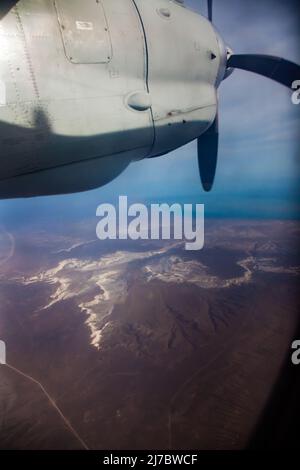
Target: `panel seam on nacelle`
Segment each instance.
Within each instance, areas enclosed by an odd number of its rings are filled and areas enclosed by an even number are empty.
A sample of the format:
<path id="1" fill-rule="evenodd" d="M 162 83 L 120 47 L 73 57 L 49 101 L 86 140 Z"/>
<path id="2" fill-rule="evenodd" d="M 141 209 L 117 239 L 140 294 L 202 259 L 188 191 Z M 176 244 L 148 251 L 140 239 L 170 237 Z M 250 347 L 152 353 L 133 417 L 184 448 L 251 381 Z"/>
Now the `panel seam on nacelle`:
<path id="1" fill-rule="evenodd" d="M 18 9 L 18 5 L 17 4 L 14 8 L 15 17 L 20 29 L 21 33 L 21 40 L 23 44 L 24 53 L 26 61 L 27 61 L 28 69 L 31 78 L 32 84 L 32 86 L 37 100 L 41 99 L 40 98 L 39 90 L 35 74 L 34 68 L 28 48 L 27 43 L 26 36 L 23 25 L 21 16 Z"/>
<path id="2" fill-rule="evenodd" d="M 145 78 L 146 80 L 146 86 L 148 94 L 150 94 L 149 85 L 149 53 L 147 39 L 146 32 L 142 17 L 139 10 L 135 0 L 131 0 L 134 6 L 140 21 L 141 26 L 143 33 L 144 42 L 145 48 L 145 56 L 146 62 L 145 60 L 146 70 Z M 144 157 L 146 158 L 150 155 L 151 155 L 156 143 L 156 131 L 152 107 L 150 108 L 153 130 L 153 140 L 148 156 Z"/>

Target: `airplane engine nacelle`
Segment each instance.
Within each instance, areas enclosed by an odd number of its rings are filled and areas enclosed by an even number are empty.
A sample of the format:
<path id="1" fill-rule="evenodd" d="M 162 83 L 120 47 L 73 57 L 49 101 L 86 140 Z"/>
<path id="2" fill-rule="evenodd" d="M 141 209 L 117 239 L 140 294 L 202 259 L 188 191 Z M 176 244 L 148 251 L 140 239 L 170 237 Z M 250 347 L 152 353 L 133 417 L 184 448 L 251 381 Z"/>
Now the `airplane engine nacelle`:
<path id="1" fill-rule="evenodd" d="M 217 97 L 216 88 L 223 79 L 226 69 L 226 49 L 222 40 L 207 19 L 192 11 L 175 1 L 159 0 L 135 0 L 143 25 L 147 47 L 148 77 L 148 86 L 152 104 L 152 113 L 155 130 L 155 143 L 152 152 L 152 156 L 163 154 L 196 138 L 204 132 L 215 119 L 217 106 Z"/>
<path id="2" fill-rule="evenodd" d="M 97 186 L 97 178 L 82 178 L 81 174 L 89 175 L 92 160 L 105 159 L 105 168 L 96 162 L 99 186 L 113 179 L 132 161 L 164 154 L 200 136 L 215 120 L 217 105 L 217 88 L 224 76 L 226 67 L 226 53 L 224 45 L 210 22 L 205 18 L 187 9 L 177 0 L 87 0 L 83 2 L 66 0 L 8 0 L 0 3 L 0 40 L 2 47 L 0 66 L 0 197 L 18 197 L 79 191 Z M 88 163 L 86 172 L 82 172 L 82 164 Z M 67 166 L 70 171 L 70 178 L 65 176 Z"/>

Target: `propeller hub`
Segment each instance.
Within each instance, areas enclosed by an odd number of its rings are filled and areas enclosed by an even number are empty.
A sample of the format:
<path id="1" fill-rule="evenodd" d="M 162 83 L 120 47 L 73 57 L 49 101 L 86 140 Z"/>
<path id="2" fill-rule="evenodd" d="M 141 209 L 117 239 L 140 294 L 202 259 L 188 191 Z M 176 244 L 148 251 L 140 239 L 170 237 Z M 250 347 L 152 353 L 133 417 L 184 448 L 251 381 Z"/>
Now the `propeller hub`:
<path id="1" fill-rule="evenodd" d="M 227 62 L 234 53 L 232 49 L 228 46 L 227 47 Z"/>
<path id="2" fill-rule="evenodd" d="M 230 59 L 234 54 L 233 50 L 228 46 L 227 47 L 227 62 L 225 74 L 223 80 L 224 80 L 230 76 L 234 71 L 234 68 L 228 66 L 228 62 Z"/>
<path id="3" fill-rule="evenodd" d="M 218 73 L 216 81 L 216 87 L 220 87 L 219 86 L 223 80 L 227 78 L 233 72 L 233 68 L 228 68 L 228 62 L 229 58 L 233 55 L 233 51 L 230 47 L 226 45 L 223 39 L 217 30 L 214 27 L 214 29 L 217 39 L 219 47 L 220 55 L 220 64 Z"/>

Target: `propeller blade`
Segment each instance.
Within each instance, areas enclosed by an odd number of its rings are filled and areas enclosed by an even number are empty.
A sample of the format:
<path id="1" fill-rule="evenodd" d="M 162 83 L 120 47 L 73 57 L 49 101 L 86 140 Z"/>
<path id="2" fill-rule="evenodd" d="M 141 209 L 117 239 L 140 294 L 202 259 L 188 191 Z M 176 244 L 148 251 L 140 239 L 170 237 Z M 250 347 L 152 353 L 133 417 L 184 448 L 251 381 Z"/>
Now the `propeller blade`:
<path id="1" fill-rule="evenodd" d="M 214 182 L 216 171 L 218 154 L 219 134 L 219 129 L 218 114 L 211 126 L 203 135 L 198 138 L 198 161 L 201 181 L 205 191 L 209 192 L 212 188 Z"/>
<path id="2" fill-rule="evenodd" d="M 242 54 L 240 55 L 232 55 L 229 59 L 227 64 L 228 68 L 235 68 L 253 72 L 271 79 L 291 89 L 293 81 L 300 79 L 300 66 L 283 58 L 273 56 L 254 54 Z"/>
<path id="3" fill-rule="evenodd" d="M 213 0 L 208 0 L 208 19 L 209 19 L 211 23 L 213 19 Z"/>

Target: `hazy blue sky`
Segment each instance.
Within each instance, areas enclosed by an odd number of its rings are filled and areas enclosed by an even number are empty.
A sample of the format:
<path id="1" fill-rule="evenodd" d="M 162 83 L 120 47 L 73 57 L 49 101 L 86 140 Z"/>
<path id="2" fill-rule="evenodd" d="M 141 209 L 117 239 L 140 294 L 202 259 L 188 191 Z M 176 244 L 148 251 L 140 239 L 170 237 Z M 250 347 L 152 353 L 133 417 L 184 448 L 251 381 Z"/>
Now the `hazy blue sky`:
<path id="1" fill-rule="evenodd" d="M 164 157 L 132 164 L 119 178 L 105 187 L 84 194 L 19 201 L 0 201 L 0 216 L 3 222 L 7 223 L 20 217 L 24 220 L 38 219 L 50 216 L 65 218 L 71 214 L 94 215 L 97 205 L 102 202 L 109 202 L 115 195 L 126 194 L 137 201 L 148 199 L 159 202 L 163 199 L 179 202 L 183 201 L 206 203 L 207 214 L 214 216 L 239 217 L 299 217 L 299 144 L 300 106 L 292 105 L 290 91 L 271 81 L 243 71 L 237 71 L 220 86 L 220 146 L 218 172 L 215 187 L 208 196 L 202 191 L 198 174 L 195 142 Z M 214 0 L 214 23 L 222 36 L 235 52 L 264 53 L 282 56 L 300 63 L 300 28 L 297 2 L 290 0 Z M 206 14 L 206 2 L 201 0 L 186 0 L 186 4 Z"/>

